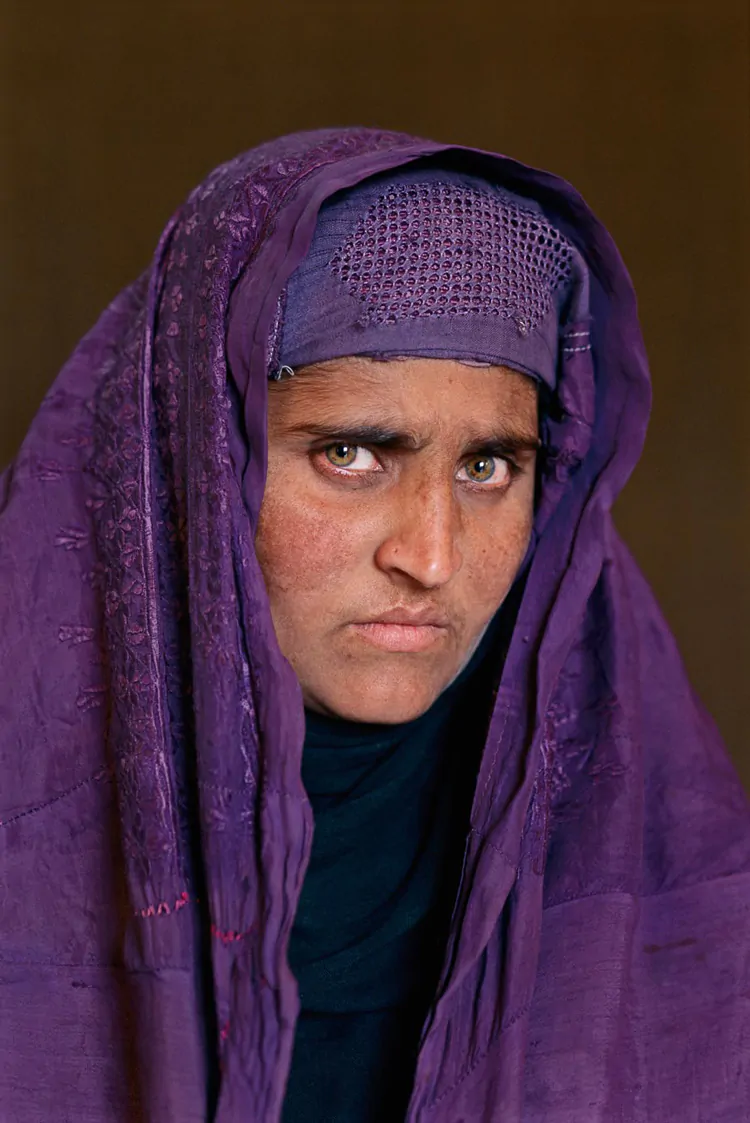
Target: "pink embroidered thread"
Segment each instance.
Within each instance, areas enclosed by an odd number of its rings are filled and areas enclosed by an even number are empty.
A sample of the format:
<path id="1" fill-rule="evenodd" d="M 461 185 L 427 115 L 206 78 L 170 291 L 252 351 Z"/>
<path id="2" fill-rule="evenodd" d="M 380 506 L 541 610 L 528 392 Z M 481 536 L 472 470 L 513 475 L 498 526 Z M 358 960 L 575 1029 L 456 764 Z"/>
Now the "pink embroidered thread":
<path id="1" fill-rule="evenodd" d="M 245 930 L 240 932 L 232 930 L 224 931 L 218 928 L 216 925 L 212 924 L 210 929 L 212 935 L 226 945 L 227 944 L 240 941 L 253 932 L 257 928 L 257 924 L 253 924 Z"/>
<path id="2" fill-rule="evenodd" d="M 151 905 L 139 910 L 135 910 L 134 915 L 146 918 L 156 916 L 170 915 L 185 907 L 191 901 L 187 891 L 183 891 L 172 905 L 166 902 L 161 902 L 156 905 Z"/>

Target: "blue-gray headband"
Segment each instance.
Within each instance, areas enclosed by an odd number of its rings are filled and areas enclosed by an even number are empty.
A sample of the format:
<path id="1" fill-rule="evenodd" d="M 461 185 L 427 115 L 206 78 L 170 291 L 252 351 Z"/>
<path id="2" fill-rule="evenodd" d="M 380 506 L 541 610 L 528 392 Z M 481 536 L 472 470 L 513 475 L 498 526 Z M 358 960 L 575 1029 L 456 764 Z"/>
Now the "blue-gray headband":
<path id="1" fill-rule="evenodd" d="M 434 357 L 509 366 L 555 387 L 561 325 L 588 318 L 588 272 L 576 248 L 546 219 L 539 204 L 474 176 L 437 168 L 406 168 L 369 180 L 331 197 L 322 207 L 310 249 L 289 280 L 285 295 L 274 377 L 311 363 L 349 355 Z"/>

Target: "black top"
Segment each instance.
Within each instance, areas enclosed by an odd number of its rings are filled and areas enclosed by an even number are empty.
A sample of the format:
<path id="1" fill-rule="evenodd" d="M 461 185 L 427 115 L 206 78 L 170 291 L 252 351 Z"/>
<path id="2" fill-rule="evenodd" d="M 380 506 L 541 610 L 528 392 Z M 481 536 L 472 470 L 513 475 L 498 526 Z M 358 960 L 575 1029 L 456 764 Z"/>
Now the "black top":
<path id="1" fill-rule="evenodd" d="M 468 666 L 422 717 L 400 725 L 368 725 L 330 719 L 308 712 L 301 776 L 313 808 L 315 831 L 311 857 L 290 942 L 289 961 L 300 988 L 301 1007 L 282 1123 L 396 1123 L 405 1117 L 423 1023 L 434 998 L 458 884 L 474 788 L 502 652 L 502 625 L 497 617 Z"/>

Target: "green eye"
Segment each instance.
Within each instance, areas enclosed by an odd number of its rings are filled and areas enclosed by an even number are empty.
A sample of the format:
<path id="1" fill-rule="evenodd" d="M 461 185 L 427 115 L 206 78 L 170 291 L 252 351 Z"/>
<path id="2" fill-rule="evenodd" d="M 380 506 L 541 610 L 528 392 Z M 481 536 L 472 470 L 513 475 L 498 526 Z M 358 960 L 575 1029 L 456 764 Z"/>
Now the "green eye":
<path id="1" fill-rule="evenodd" d="M 491 457 L 480 457 L 466 464 L 466 473 L 473 482 L 482 483 L 486 482 L 494 476 L 495 472 L 495 458 Z"/>
<path id="2" fill-rule="evenodd" d="M 333 466 L 340 468 L 350 467 L 356 458 L 358 447 L 342 443 L 329 446 L 324 450 L 326 457 Z"/>

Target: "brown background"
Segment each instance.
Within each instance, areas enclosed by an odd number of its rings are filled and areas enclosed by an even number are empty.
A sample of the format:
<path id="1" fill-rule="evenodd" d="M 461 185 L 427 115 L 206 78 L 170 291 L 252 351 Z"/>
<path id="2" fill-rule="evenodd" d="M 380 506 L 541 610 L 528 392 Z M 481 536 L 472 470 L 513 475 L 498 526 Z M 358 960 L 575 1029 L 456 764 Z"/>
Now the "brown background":
<path id="1" fill-rule="evenodd" d="M 599 0 L 524 3 L 325 0 L 253 2 L 170 0 L 123 4 L 7 0 L 0 40 L 3 170 L 0 180 L 0 307 L 3 359 L 0 387 L 0 463 L 11 459 L 45 390 L 71 348 L 114 294 L 146 265 L 164 222 L 183 196 L 215 163 L 280 132 L 331 124 L 375 124 L 502 151 L 561 174 L 576 184 L 616 237 L 636 285 L 654 379 L 655 405 L 646 453 L 617 510 L 618 523 L 655 588 L 680 644 L 693 680 L 717 720 L 748 786 L 750 782 L 750 654 L 748 608 L 750 461 L 750 275 L 748 201 L 750 185 L 749 24 L 747 0 L 633 0 L 615 5 Z"/>

